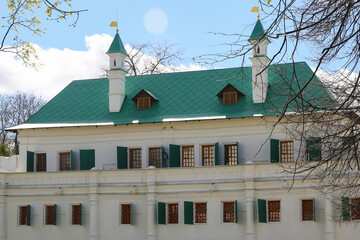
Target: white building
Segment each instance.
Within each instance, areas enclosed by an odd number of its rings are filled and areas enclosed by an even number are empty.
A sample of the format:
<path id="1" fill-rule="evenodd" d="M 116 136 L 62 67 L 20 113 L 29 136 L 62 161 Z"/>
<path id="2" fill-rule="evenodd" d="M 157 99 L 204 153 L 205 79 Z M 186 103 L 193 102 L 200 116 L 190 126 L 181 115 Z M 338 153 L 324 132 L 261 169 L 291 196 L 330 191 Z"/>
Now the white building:
<path id="1" fill-rule="evenodd" d="M 283 174 L 282 169 L 293 165 L 299 143 L 291 139 L 279 126 L 267 142 L 271 130 L 264 122 L 274 122 L 287 99 L 293 68 L 292 64 L 272 65 L 267 69 L 267 45 L 271 42 L 266 38 L 262 25 L 258 20 L 249 41 L 254 45 L 252 67 L 237 68 L 128 77 L 124 68 L 124 61 L 127 56 L 118 32 L 107 54 L 110 58 L 109 78 L 74 81 L 24 124 L 7 129 L 19 132 L 20 154 L 16 173 L 0 173 L 0 240 L 23 239 L 90 239 L 94 240 L 127 239 L 165 240 L 170 239 L 245 239 L 249 240 L 276 239 L 324 239 L 328 240 L 357 239 L 360 232 L 355 220 L 359 220 L 360 199 L 353 195 L 343 201 L 359 202 L 359 209 L 335 209 L 332 203 L 333 197 L 320 195 L 313 187 L 318 183 L 314 179 L 301 182 L 302 176 L 297 176 L 291 192 L 292 175 Z M 313 104 L 331 104 L 331 98 L 316 78 L 305 95 Z M 308 140 L 309 154 L 304 161 L 315 160 L 321 152 L 318 135 Z M 296 73 L 305 81 L 313 73 L 305 62 L 294 64 Z M 342 215 L 348 224 L 339 225 L 336 220 Z"/>

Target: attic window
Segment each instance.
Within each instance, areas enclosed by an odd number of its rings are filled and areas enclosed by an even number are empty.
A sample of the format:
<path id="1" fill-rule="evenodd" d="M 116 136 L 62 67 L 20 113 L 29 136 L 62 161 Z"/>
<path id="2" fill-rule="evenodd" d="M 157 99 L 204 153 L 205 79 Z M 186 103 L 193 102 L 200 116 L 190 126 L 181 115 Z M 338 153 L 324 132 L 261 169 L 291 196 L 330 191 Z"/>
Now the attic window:
<path id="1" fill-rule="evenodd" d="M 138 97 L 137 100 L 137 109 L 150 109 L 151 107 L 151 98 L 149 97 Z"/>
<path id="2" fill-rule="evenodd" d="M 218 97 L 222 97 L 223 99 L 223 103 L 224 105 L 233 104 L 237 104 L 238 102 L 238 97 L 245 96 L 245 95 L 233 86 L 231 84 L 227 84 L 217 95 Z"/>
<path id="3" fill-rule="evenodd" d="M 237 92 L 233 91 L 231 92 L 224 92 L 223 95 L 223 104 L 236 104 L 237 102 Z"/>
<path id="4" fill-rule="evenodd" d="M 144 109 L 150 109 L 153 101 L 158 101 L 149 91 L 142 89 L 136 96 L 132 98 L 132 102 L 133 101 L 137 103 L 137 109 L 141 110 Z"/>

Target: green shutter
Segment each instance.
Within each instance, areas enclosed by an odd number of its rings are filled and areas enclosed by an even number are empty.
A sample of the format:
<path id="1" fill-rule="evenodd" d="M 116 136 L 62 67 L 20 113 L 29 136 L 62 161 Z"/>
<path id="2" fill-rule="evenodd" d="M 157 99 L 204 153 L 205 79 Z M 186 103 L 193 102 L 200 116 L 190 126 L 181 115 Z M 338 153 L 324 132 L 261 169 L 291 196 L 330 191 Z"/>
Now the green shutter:
<path id="1" fill-rule="evenodd" d="M 185 201 L 184 204 L 184 224 L 193 224 L 193 202 Z"/>
<path id="2" fill-rule="evenodd" d="M 122 147 L 118 146 L 117 149 L 117 169 L 127 169 L 128 167 L 128 148 L 126 147 Z"/>
<path id="3" fill-rule="evenodd" d="M 344 221 L 350 221 L 350 206 L 349 197 L 342 197 L 342 216 Z"/>
<path id="4" fill-rule="evenodd" d="M 34 152 L 27 151 L 27 172 L 33 172 L 34 170 Z"/>
<path id="5" fill-rule="evenodd" d="M 83 205 L 79 204 L 79 225 L 82 225 L 82 206 Z"/>
<path id="6" fill-rule="evenodd" d="M 215 143 L 214 148 L 215 148 L 214 152 L 215 156 L 215 165 L 220 165 L 219 150 L 219 143 L 217 143 L 219 142 Z"/>
<path id="7" fill-rule="evenodd" d="M 70 154 L 70 170 L 71 170 L 75 169 L 73 167 L 73 158 L 74 160 L 73 156 L 73 152 L 71 149 Z"/>
<path id="8" fill-rule="evenodd" d="M 319 137 L 310 137 L 307 142 L 308 158 L 309 161 L 320 161 L 321 159 L 321 138 Z"/>
<path id="9" fill-rule="evenodd" d="M 91 149 L 92 150 L 80 150 L 80 170 L 89 170 L 94 167 L 95 167 L 95 150 Z"/>
<path id="10" fill-rule="evenodd" d="M 317 218 L 315 218 L 316 214 L 314 213 L 316 213 L 315 204 L 315 197 L 313 200 L 313 220 L 315 223 L 315 219 Z"/>
<path id="11" fill-rule="evenodd" d="M 171 144 L 169 145 L 170 153 L 170 167 L 179 167 L 181 166 L 180 161 L 180 146 L 178 145 Z"/>
<path id="12" fill-rule="evenodd" d="M 166 212 L 165 210 L 166 204 L 162 202 L 158 202 L 158 224 L 166 224 L 166 220 L 165 218 Z"/>
<path id="13" fill-rule="evenodd" d="M 270 151 L 271 159 L 271 163 L 275 163 L 279 162 L 279 140 L 275 139 L 270 139 Z"/>
<path id="14" fill-rule="evenodd" d="M 133 210 L 133 206 L 131 202 L 130 205 L 130 225 L 133 225 L 133 218 L 134 216 L 132 212 Z"/>
<path id="15" fill-rule="evenodd" d="M 27 205 L 27 222 L 26 220 L 27 226 L 29 226 L 31 225 L 31 206 L 29 205 Z"/>
<path id="16" fill-rule="evenodd" d="M 238 216 L 237 203 L 237 199 L 234 203 L 234 209 L 235 219 L 235 223 L 239 222 L 238 221 Z"/>
<path id="17" fill-rule="evenodd" d="M 258 199 L 258 212 L 259 222 L 262 223 L 267 223 L 267 215 L 266 200 L 262 199 Z"/>
<path id="18" fill-rule="evenodd" d="M 56 220 L 57 212 L 56 214 L 57 210 L 56 212 L 57 208 L 57 206 L 58 205 L 54 204 L 54 225 L 56 225 Z"/>

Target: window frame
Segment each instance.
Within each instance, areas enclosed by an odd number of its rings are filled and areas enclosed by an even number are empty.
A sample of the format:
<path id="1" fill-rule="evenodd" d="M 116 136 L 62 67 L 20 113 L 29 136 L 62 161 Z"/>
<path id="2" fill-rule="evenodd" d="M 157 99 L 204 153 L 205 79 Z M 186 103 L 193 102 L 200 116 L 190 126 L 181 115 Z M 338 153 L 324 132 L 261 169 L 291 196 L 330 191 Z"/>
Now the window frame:
<path id="1" fill-rule="evenodd" d="M 202 167 L 216 166 L 215 161 L 215 144 L 202 144 L 200 145 L 201 151 L 201 160 L 200 158 L 201 162 L 200 163 Z M 204 147 L 212 147 L 213 149 L 213 158 L 212 163 L 214 164 L 208 165 L 204 165 Z"/>
<path id="2" fill-rule="evenodd" d="M 285 163 L 294 162 L 294 140 L 292 139 L 285 139 L 283 140 L 279 140 L 279 163 Z M 291 145 L 292 145 L 290 149 L 291 149 L 292 153 L 290 152 L 291 153 L 286 152 L 286 156 L 290 155 L 291 154 L 292 154 L 291 158 L 293 158 L 289 161 L 283 161 L 282 151 L 283 149 L 283 143 L 291 143 Z M 288 148 L 285 148 L 285 150 L 288 150 Z"/>
<path id="3" fill-rule="evenodd" d="M 208 216 L 207 212 L 208 212 L 207 202 L 193 202 L 194 206 L 194 211 L 193 209 L 194 214 L 193 221 L 194 224 L 207 224 L 208 222 Z M 206 222 L 197 222 L 197 205 L 200 204 L 205 204 L 206 209 L 205 216 Z"/>
<path id="4" fill-rule="evenodd" d="M 128 169 L 142 169 L 142 162 L 143 162 L 142 160 L 143 156 L 142 151 L 142 147 L 128 147 Z M 131 152 L 136 150 L 136 151 L 140 151 L 140 160 L 138 161 L 134 161 L 136 162 L 140 162 L 140 166 L 138 167 L 130 167 L 132 166 L 131 161 L 132 163 L 132 156 Z"/>
<path id="5" fill-rule="evenodd" d="M 30 225 L 29 225 L 28 221 L 29 223 L 29 218 L 31 215 L 31 213 L 29 217 L 28 215 L 28 211 L 29 205 L 18 205 L 17 208 L 17 226 L 22 227 L 27 227 L 31 225 L 31 218 L 30 221 Z M 22 207 L 26 208 L 26 217 L 25 224 L 20 224 L 20 220 L 21 208 L 24 208 Z"/>
<path id="6" fill-rule="evenodd" d="M 188 144 L 186 145 L 180 145 L 181 149 L 181 167 L 195 167 L 195 146 L 194 144 L 190 145 L 192 144 Z M 192 159 L 193 163 L 192 161 L 193 165 L 191 166 L 184 166 L 184 150 L 182 149 L 187 148 L 189 147 L 192 147 Z"/>
<path id="7" fill-rule="evenodd" d="M 71 151 L 59 151 L 58 154 L 58 167 L 59 171 L 71 171 Z M 69 170 L 61 170 L 61 159 L 62 161 L 61 156 L 62 154 L 66 154 L 67 152 L 69 155 Z"/>
<path id="8" fill-rule="evenodd" d="M 224 224 L 233 224 L 237 223 L 236 220 L 237 220 L 236 217 L 236 212 L 235 212 L 237 208 L 237 207 L 234 205 L 238 202 L 234 200 L 230 201 L 221 201 L 221 223 Z M 231 222 L 225 222 L 224 220 L 224 216 L 225 204 L 227 204 L 228 203 L 232 203 L 234 208 L 233 211 L 233 219 L 235 219 Z"/>
<path id="9" fill-rule="evenodd" d="M 153 166 L 153 165 L 150 165 L 150 159 L 151 153 L 151 149 L 159 149 L 160 151 L 160 166 L 159 168 L 163 168 L 162 167 L 162 146 L 149 146 L 148 149 L 148 154 L 147 154 L 148 156 L 147 167 Z M 154 166 L 156 168 L 157 168 L 159 167 Z"/>
<path id="10" fill-rule="evenodd" d="M 224 105 L 228 105 L 237 104 L 238 102 L 238 93 L 235 91 L 225 91 L 221 94 L 223 94 L 223 103 Z M 234 95 L 234 102 L 231 101 L 232 99 L 232 95 Z M 227 103 L 226 100 L 226 96 L 228 96 L 228 100 L 229 100 Z"/>
<path id="11" fill-rule="evenodd" d="M 56 226 L 56 214 L 57 216 L 56 209 L 56 204 L 45 204 L 43 210 L 43 220 L 44 218 L 43 223 L 43 225 L 46 226 Z M 53 219 L 54 217 L 54 223 L 52 224 L 48 224 L 47 221 L 47 207 L 54 207 L 54 214 Z"/>
<path id="12" fill-rule="evenodd" d="M 121 202 L 119 205 L 119 213 L 120 211 L 119 220 L 119 225 L 123 225 L 128 226 L 126 225 L 131 225 L 133 224 L 132 221 L 133 208 L 133 204 L 130 202 Z M 123 223 L 123 210 L 122 206 L 125 205 L 130 206 L 130 223 Z"/>
<path id="13" fill-rule="evenodd" d="M 315 222 L 315 198 L 301 198 L 300 201 L 300 221 L 305 223 L 310 222 Z M 312 200 L 313 202 L 313 216 L 312 220 L 303 220 L 303 203 L 304 199 L 305 201 L 308 200 Z"/>
<path id="14" fill-rule="evenodd" d="M 234 143 L 224 143 L 223 146 L 223 152 L 224 162 L 224 166 L 232 166 L 240 164 L 237 162 L 239 161 L 238 158 L 239 160 L 238 151 L 238 143 L 236 142 Z M 236 148 L 235 153 L 236 151 L 236 164 L 226 164 L 226 148 L 229 146 L 235 146 Z"/>
<path id="15" fill-rule="evenodd" d="M 82 216 L 81 218 L 82 212 L 82 204 L 80 203 L 72 203 L 74 204 L 70 204 L 70 212 L 69 217 L 70 215 L 70 221 L 69 221 L 71 226 L 81 226 L 82 224 Z M 80 207 L 80 211 L 79 209 L 80 213 L 79 217 L 80 219 L 80 223 L 78 224 L 73 224 L 73 217 L 74 215 L 73 206 L 78 206 Z"/>
<path id="16" fill-rule="evenodd" d="M 35 164 L 34 169 L 35 171 L 33 172 L 46 172 L 47 170 L 47 156 L 46 152 L 35 152 L 34 155 L 35 153 L 34 166 Z M 38 155 L 45 155 L 45 170 L 38 170 Z"/>
<path id="17" fill-rule="evenodd" d="M 137 108 L 138 110 L 142 110 L 151 109 L 151 98 L 150 96 L 147 96 L 143 97 L 137 97 Z M 142 101 L 142 106 L 144 106 L 145 99 L 147 101 L 148 101 L 149 104 L 145 107 L 141 107 L 140 105 L 140 101 Z"/>
<path id="18" fill-rule="evenodd" d="M 166 202 L 166 224 L 172 225 L 176 225 L 180 224 L 179 213 L 179 202 Z M 170 223 L 169 221 L 170 217 L 168 216 L 170 215 L 169 212 L 170 214 L 169 209 L 170 211 L 169 205 L 174 205 L 176 204 L 177 206 L 177 223 Z"/>
<path id="19" fill-rule="evenodd" d="M 360 220 L 360 197 L 351 197 L 349 198 L 350 204 L 350 221 L 359 222 Z M 359 217 L 358 219 L 353 219 L 353 212 L 354 207 L 352 202 L 355 198 L 358 202 L 359 200 L 359 209 L 357 209 L 357 210 Z"/>
<path id="20" fill-rule="evenodd" d="M 281 215 L 281 199 L 268 199 L 266 200 L 266 204 L 267 210 L 266 208 L 267 219 L 267 223 L 281 223 L 282 216 Z M 270 221 L 269 218 L 270 220 L 269 207 L 269 202 L 276 202 L 277 200 L 280 204 L 278 205 L 280 206 L 279 211 L 279 221 Z"/>

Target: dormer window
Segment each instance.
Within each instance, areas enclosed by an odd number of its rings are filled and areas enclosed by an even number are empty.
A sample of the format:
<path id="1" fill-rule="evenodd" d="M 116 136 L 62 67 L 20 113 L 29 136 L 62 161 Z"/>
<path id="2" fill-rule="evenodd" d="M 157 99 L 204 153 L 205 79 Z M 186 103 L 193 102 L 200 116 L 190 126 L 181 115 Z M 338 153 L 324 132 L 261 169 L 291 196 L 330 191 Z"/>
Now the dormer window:
<path id="1" fill-rule="evenodd" d="M 151 98 L 149 97 L 138 97 L 137 100 L 137 109 L 150 109 L 151 107 Z"/>
<path id="2" fill-rule="evenodd" d="M 223 104 L 236 104 L 237 102 L 237 92 L 235 91 L 231 91 L 233 92 L 224 92 L 223 95 Z"/>
<path id="3" fill-rule="evenodd" d="M 141 110 L 144 109 L 151 109 L 152 103 L 152 102 L 157 101 L 158 101 L 149 91 L 142 89 L 136 96 L 132 98 L 133 101 L 137 103 L 137 109 Z"/>
<path id="4" fill-rule="evenodd" d="M 245 96 L 245 95 L 233 86 L 231 84 L 227 84 L 217 95 L 218 97 L 222 97 L 222 101 L 224 105 L 237 104 L 238 102 L 238 97 Z"/>

